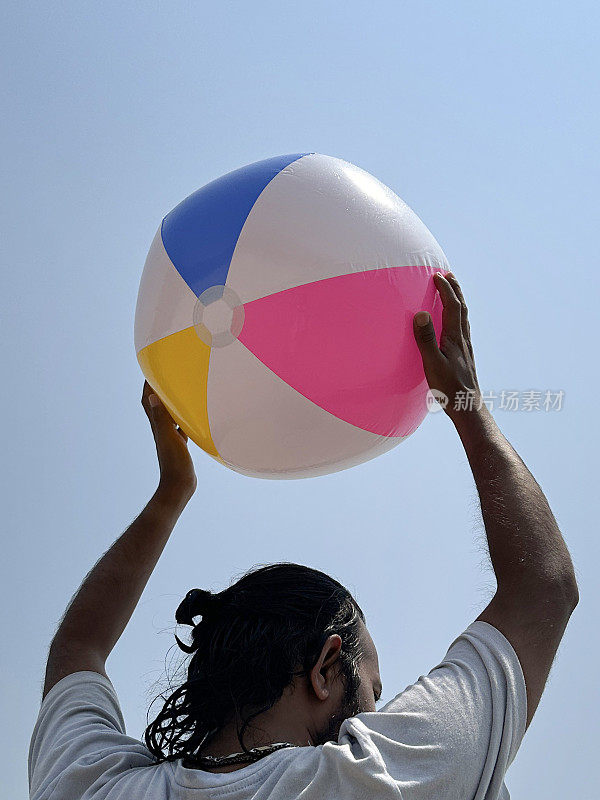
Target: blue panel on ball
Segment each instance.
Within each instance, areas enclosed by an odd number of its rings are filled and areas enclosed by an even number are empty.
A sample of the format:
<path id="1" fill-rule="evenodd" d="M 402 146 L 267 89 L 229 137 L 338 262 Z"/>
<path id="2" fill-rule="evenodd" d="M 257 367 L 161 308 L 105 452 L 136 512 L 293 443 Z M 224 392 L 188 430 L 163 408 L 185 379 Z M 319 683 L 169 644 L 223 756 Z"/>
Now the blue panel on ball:
<path id="1" fill-rule="evenodd" d="M 212 286 L 225 284 L 232 256 L 243 226 L 256 200 L 272 179 L 287 166 L 309 153 L 300 153 L 275 157 L 253 163 L 231 172 L 215 180 L 193 193 L 176 206 L 164 219 L 162 225 L 162 240 L 168 256 L 191 290 L 198 296 L 206 289 Z"/>

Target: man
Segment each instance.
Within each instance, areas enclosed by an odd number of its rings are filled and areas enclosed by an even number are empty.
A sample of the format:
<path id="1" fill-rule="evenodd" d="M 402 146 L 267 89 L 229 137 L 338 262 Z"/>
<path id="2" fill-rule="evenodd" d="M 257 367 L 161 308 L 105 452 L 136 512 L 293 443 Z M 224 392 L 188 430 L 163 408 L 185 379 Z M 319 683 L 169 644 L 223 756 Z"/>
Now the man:
<path id="1" fill-rule="evenodd" d="M 441 663 L 377 712 L 374 704 L 382 690 L 376 650 L 356 601 L 345 588 L 325 574 L 295 564 L 276 564 L 250 573 L 218 595 L 198 589 L 191 590 L 177 610 L 176 621 L 193 626 L 191 644 L 179 644 L 192 655 L 186 682 L 169 696 L 141 742 L 126 735 L 117 697 L 105 671 L 106 659 L 122 633 L 177 520 L 195 490 L 197 483 L 185 436 L 146 384 L 142 401 L 151 423 L 160 465 L 160 486 L 142 513 L 93 568 L 70 605 L 50 647 L 42 704 L 30 746 L 29 775 L 32 800 L 163 800 L 167 798 L 258 798 L 262 800 L 387 798 L 419 800 L 507 800 L 504 777 L 538 705 L 555 654 L 579 596 L 574 571 L 566 545 L 540 487 L 499 430 L 482 400 L 476 376 L 466 306 L 459 284 L 451 273 L 434 277 L 443 305 L 443 328 L 439 348 L 429 314 L 417 312 L 413 326 L 429 386 L 449 398 L 445 410 L 462 441 L 478 490 L 498 590 L 487 607 L 451 646 Z M 458 392 L 474 396 L 472 409 L 454 403 Z"/>

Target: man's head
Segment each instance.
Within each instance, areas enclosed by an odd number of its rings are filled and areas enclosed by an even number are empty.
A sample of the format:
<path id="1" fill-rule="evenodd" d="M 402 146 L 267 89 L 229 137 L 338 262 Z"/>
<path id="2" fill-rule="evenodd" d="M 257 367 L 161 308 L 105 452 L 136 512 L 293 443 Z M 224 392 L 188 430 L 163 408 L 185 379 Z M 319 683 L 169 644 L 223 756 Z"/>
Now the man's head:
<path id="1" fill-rule="evenodd" d="M 266 566 L 249 572 L 227 589 L 215 595 L 198 589 L 190 591 L 176 612 L 176 621 L 193 626 L 191 646 L 177 640 L 181 648 L 192 655 L 187 672 L 187 681 L 169 697 L 157 718 L 146 730 L 145 742 L 158 761 L 198 755 L 222 729 L 234 724 L 241 747 L 247 749 L 243 736 L 257 718 L 264 720 L 279 710 L 301 721 L 314 745 L 336 739 L 343 720 L 363 711 L 375 711 L 375 700 L 381 690 L 376 650 L 365 625 L 364 614 L 348 590 L 325 573 L 297 564 L 284 563 Z"/>

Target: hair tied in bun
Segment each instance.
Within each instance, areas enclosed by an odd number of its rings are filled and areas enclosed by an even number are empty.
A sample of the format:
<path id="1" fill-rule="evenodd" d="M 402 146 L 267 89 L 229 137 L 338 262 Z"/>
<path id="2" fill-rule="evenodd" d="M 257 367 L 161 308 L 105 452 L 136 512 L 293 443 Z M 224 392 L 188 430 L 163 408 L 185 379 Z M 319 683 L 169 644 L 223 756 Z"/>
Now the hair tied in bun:
<path id="1" fill-rule="evenodd" d="M 176 611 L 175 617 L 178 624 L 194 626 L 194 617 L 201 616 L 205 618 L 218 611 L 222 604 L 220 598 L 207 590 L 195 588 L 188 592 Z M 193 645 L 191 646 L 185 645 L 175 634 L 175 638 L 180 648 L 189 654 L 193 653 L 198 648 Z"/>
<path id="2" fill-rule="evenodd" d="M 221 604 L 220 599 L 217 595 L 213 595 L 210 591 L 196 588 L 189 591 L 177 609 L 175 616 L 178 624 L 194 625 L 193 618 L 199 616 L 205 617 L 218 610 Z"/>

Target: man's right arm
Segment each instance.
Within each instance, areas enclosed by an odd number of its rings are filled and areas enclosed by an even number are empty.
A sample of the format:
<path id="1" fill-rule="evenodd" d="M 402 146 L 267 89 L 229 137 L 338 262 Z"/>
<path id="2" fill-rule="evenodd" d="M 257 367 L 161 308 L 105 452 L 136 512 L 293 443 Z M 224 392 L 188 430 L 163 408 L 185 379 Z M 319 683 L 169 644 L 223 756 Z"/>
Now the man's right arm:
<path id="1" fill-rule="evenodd" d="M 422 314 L 416 315 L 414 330 L 430 388 L 443 392 L 449 398 L 445 411 L 453 422 L 464 446 L 478 491 L 491 559 L 497 582 L 497 591 L 491 602 L 478 619 L 493 625 L 510 641 L 518 656 L 525 676 L 528 706 L 527 721 L 529 725 L 541 697 L 552 663 L 570 616 L 578 601 L 578 590 L 572 561 L 554 516 L 539 485 L 516 452 L 500 431 L 491 414 L 484 404 L 479 408 L 481 396 L 476 375 L 465 301 L 456 279 L 450 274 L 445 278 L 436 274 L 435 281 L 443 302 L 443 329 L 438 348 L 431 320 L 424 326 L 418 326 Z M 457 408 L 455 401 L 458 391 L 474 397 L 473 408 Z"/>
<path id="2" fill-rule="evenodd" d="M 464 447 L 477 487 L 491 558 L 499 589 L 519 593 L 532 591 L 532 584 L 561 588 L 569 600 L 576 599 L 577 589 L 574 567 L 569 552 L 543 491 L 520 457 L 502 434 L 489 410 L 484 404 L 480 410 L 464 411 L 453 420 Z"/>
<path id="3" fill-rule="evenodd" d="M 578 602 L 578 590 L 573 566 L 567 547 L 541 488 L 518 455 L 500 432 L 487 408 L 482 412 L 472 411 L 455 423 L 469 461 L 478 491 L 491 559 L 496 576 L 498 588 L 490 603 L 477 619 L 493 625 L 510 641 L 519 659 L 524 673 L 527 697 L 527 728 L 532 719 L 542 696 L 551 667 L 571 614 Z"/>

